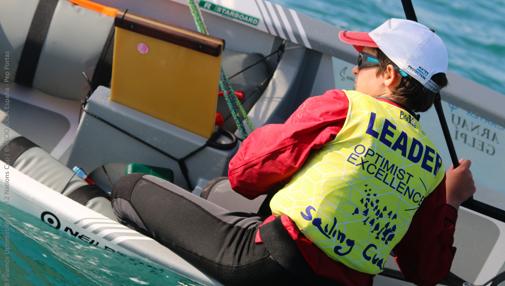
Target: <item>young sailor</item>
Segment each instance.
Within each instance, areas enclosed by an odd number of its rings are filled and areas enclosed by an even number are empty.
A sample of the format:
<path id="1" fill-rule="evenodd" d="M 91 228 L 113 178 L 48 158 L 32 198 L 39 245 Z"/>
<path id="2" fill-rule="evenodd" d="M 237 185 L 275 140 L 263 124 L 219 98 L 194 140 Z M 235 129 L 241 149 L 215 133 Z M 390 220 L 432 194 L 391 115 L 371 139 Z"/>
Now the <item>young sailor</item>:
<path id="1" fill-rule="evenodd" d="M 134 189 L 117 186 L 113 194 L 113 205 L 118 217 L 148 233 L 189 261 L 226 285 L 290 284 L 295 285 L 372 285 L 374 276 L 382 271 L 390 253 L 394 256 L 406 278 L 419 285 L 434 285 L 448 274 L 454 256 L 453 237 L 458 207 L 475 192 L 469 160 L 462 160 L 460 166 L 445 173 L 440 153 L 423 131 L 415 113 L 425 111 L 431 107 L 434 97 L 447 83 L 446 74 L 448 62 L 447 51 L 441 39 L 425 26 L 408 20 L 390 19 L 369 33 L 363 32 L 342 32 L 339 36 L 343 42 L 353 45 L 359 52 L 357 66 L 352 70 L 356 77 L 355 90 L 331 90 L 322 95 L 309 98 L 296 110 L 284 124 L 271 124 L 255 130 L 243 143 L 229 164 L 229 179 L 234 190 L 251 199 L 265 193 L 273 193 L 270 203 L 272 215 L 264 219 L 251 214 L 233 213 L 184 191 L 174 188 L 155 178 L 137 176 L 131 178 L 127 185 L 135 185 Z"/>

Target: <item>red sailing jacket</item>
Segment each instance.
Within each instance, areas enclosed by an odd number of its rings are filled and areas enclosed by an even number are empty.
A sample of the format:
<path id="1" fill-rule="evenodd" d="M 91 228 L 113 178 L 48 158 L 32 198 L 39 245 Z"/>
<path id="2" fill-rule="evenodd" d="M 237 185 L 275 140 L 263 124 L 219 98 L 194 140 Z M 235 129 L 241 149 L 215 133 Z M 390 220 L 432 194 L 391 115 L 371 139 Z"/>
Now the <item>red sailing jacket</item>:
<path id="1" fill-rule="evenodd" d="M 339 90 L 331 90 L 322 95 L 309 98 L 296 110 L 284 124 L 269 124 L 252 132 L 242 144 L 236 155 L 230 161 L 228 174 L 231 185 L 234 190 L 251 199 L 282 187 L 303 165 L 310 153 L 322 148 L 324 144 L 332 140 L 341 129 L 346 119 L 348 108 L 348 99 L 344 92 Z M 419 285 L 434 285 L 448 275 L 456 249 L 452 246 L 457 213 L 454 208 L 446 203 L 445 177 L 440 184 L 424 201 L 414 217 L 407 233 L 394 250 L 394 256 L 402 272 L 407 279 Z M 372 285 L 373 276 L 353 270 L 329 258 L 298 231 L 294 223 L 287 217 L 282 217 L 283 225 L 296 243 L 305 259 L 316 274 L 336 281 L 341 285 Z M 256 242 L 261 242 L 259 235 Z"/>

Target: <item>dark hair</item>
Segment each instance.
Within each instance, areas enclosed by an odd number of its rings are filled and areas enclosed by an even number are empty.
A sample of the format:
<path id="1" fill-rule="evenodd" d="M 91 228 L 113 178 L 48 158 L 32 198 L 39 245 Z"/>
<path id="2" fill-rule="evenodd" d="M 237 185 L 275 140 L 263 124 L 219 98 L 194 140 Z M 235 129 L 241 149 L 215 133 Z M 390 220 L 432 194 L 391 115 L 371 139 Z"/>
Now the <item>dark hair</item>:
<path id="1" fill-rule="evenodd" d="M 415 112 L 423 112 L 428 110 L 433 105 L 435 94 L 426 88 L 418 81 L 410 76 L 406 77 L 402 77 L 398 87 L 393 92 L 393 100 L 401 105 L 405 108 Z M 389 64 L 398 67 L 379 49 L 377 49 L 377 57 L 379 61 L 379 68 L 378 73 L 384 72 Z M 431 79 L 442 88 L 448 85 L 448 81 L 445 73 L 438 73 L 433 75 Z"/>

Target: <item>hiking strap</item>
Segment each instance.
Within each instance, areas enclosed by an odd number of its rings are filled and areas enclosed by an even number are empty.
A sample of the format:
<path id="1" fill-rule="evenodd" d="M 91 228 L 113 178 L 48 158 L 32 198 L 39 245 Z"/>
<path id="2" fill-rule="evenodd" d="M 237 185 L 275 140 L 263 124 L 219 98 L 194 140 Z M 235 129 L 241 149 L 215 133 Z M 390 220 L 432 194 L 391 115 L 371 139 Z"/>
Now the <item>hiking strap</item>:
<path id="1" fill-rule="evenodd" d="M 21 136 L 17 137 L 10 141 L 0 149 L 0 159 L 9 165 L 13 166 L 16 160 L 25 152 L 30 149 L 34 147 L 38 147 L 38 145 L 33 142 L 25 137 Z"/>
<path id="2" fill-rule="evenodd" d="M 20 57 L 15 80 L 17 83 L 25 86 L 32 87 L 40 57 L 50 26 L 58 1 L 59 0 L 39 0 L 34 16 L 32 20 L 26 40 Z"/>

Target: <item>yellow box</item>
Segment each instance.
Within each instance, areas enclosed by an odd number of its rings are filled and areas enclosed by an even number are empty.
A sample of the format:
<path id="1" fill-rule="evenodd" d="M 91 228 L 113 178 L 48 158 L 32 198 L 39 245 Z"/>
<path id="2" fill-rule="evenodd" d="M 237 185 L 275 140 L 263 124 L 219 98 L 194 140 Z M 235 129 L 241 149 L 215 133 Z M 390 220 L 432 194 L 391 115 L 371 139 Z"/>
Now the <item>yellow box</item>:
<path id="1" fill-rule="evenodd" d="M 115 40 L 110 99 L 209 139 L 214 129 L 218 88 L 223 40 L 164 24 L 129 14 L 115 20 Z"/>

